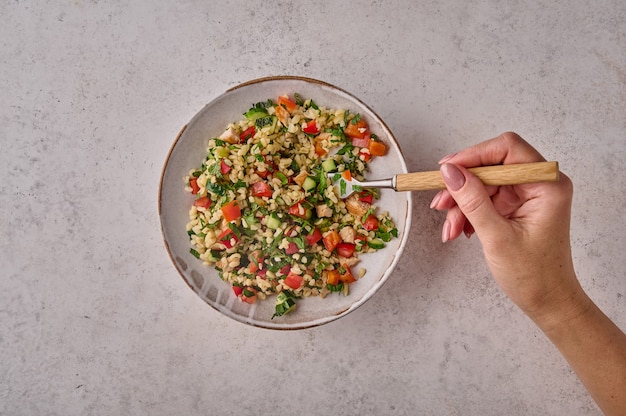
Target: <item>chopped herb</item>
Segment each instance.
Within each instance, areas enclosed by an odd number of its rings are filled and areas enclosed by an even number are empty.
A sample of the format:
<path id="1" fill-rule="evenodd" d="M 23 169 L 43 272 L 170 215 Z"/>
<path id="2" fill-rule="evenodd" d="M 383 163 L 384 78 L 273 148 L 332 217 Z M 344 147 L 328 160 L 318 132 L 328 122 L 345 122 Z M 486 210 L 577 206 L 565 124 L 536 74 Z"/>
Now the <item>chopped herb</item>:
<path id="1" fill-rule="evenodd" d="M 208 182 L 206 186 L 207 191 L 208 191 L 218 196 L 224 196 L 226 193 L 226 189 L 221 185 L 216 183 L 212 183 Z"/>
<path id="2" fill-rule="evenodd" d="M 369 216 L 375 212 L 374 208 L 369 208 L 365 214 L 363 216 L 361 220 L 362 223 L 366 223 L 365 222 Z"/>
<path id="3" fill-rule="evenodd" d="M 352 120 L 351 123 L 355 125 L 360 121 L 360 115 L 358 112 Z"/>
<path id="4" fill-rule="evenodd" d="M 262 117 L 255 120 L 255 126 L 259 128 L 262 128 L 268 125 L 274 124 L 273 123 L 273 116 L 265 116 L 267 117 Z"/>
<path id="5" fill-rule="evenodd" d="M 282 316 L 294 310 L 296 306 L 295 300 L 293 298 L 291 294 L 287 293 L 287 291 L 283 291 L 277 295 L 276 299 L 275 308 L 275 312 L 271 319 Z"/>
<path id="6" fill-rule="evenodd" d="M 337 153 L 337 154 L 342 155 L 346 155 L 346 154 L 350 155 L 351 154 L 354 147 L 351 143 L 346 143 Z"/>
<path id="7" fill-rule="evenodd" d="M 298 247 L 300 249 L 305 249 L 305 243 L 303 238 L 301 237 L 289 237 L 288 236 L 287 241 L 295 243 Z"/>
<path id="8" fill-rule="evenodd" d="M 344 287 L 344 283 L 342 282 L 341 282 L 336 285 L 327 284 L 326 286 L 329 291 L 334 292 L 340 292 L 342 291 Z"/>
<path id="9" fill-rule="evenodd" d="M 276 172 L 275 175 L 281 182 L 282 185 L 286 185 L 288 182 L 288 178 L 281 172 Z"/>
<path id="10" fill-rule="evenodd" d="M 252 105 L 251 109 L 265 109 L 274 106 L 273 100 L 269 99 L 266 101 L 262 102 L 258 102 Z"/>
<path id="11" fill-rule="evenodd" d="M 347 139 L 346 138 L 344 131 L 339 127 L 335 127 L 337 128 L 327 129 L 326 128 L 326 132 L 331 134 L 331 135 L 339 138 L 343 140 Z"/>
<path id="12" fill-rule="evenodd" d="M 191 254 L 198 259 L 200 258 L 200 255 L 198 251 L 192 248 L 191 247 L 190 252 Z"/>
<path id="13" fill-rule="evenodd" d="M 214 163 L 214 164 L 209 167 L 208 166 L 207 172 L 209 175 L 217 177 L 222 177 L 221 168 L 220 163 Z"/>

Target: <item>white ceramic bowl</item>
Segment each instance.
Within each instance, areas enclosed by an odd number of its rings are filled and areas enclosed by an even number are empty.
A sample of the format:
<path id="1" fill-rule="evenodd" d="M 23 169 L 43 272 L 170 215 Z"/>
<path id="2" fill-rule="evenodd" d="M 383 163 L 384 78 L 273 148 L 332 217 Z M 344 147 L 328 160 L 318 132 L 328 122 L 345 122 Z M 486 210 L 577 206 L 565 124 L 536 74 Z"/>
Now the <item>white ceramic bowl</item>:
<path id="1" fill-rule="evenodd" d="M 388 145 L 388 153 L 383 157 L 373 159 L 367 179 L 381 179 L 407 172 L 405 161 L 397 141 L 382 120 L 364 103 L 350 94 L 332 85 L 313 79 L 289 76 L 280 76 L 253 80 L 232 88 L 209 103 L 194 116 L 182 129 L 172 145 L 162 172 L 159 194 L 159 211 L 164 242 L 175 267 L 189 287 L 214 309 L 235 320 L 255 326 L 276 329 L 297 329 L 320 325 L 337 319 L 354 310 L 374 295 L 390 276 L 405 246 L 409 232 L 412 206 L 410 193 L 383 190 L 377 204 L 380 210 L 388 210 L 400 234 L 378 252 L 362 255 L 359 265 L 367 270 L 366 275 L 351 285 L 349 297 L 334 293 L 325 298 L 311 297 L 298 300 L 296 310 L 284 316 L 271 319 L 274 312 L 274 296 L 250 305 L 241 301 L 234 295 L 230 284 L 220 280 L 214 268 L 204 265 L 190 253 L 190 243 L 185 227 L 189 219 L 188 213 L 194 199 L 193 195 L 185 191 L 183 179 L 191 168 L 200 166 L 206 155 L 206 149 L 209 138 L 219 136 L 229 123 L 240 119 L 251 104 L 286 94 L 292 96 L 297 93 L 306 98 L 311 98 L 319 105 L 329 108 L 344 108 L 361 115 L 368 123 L 371 130 Z"/>

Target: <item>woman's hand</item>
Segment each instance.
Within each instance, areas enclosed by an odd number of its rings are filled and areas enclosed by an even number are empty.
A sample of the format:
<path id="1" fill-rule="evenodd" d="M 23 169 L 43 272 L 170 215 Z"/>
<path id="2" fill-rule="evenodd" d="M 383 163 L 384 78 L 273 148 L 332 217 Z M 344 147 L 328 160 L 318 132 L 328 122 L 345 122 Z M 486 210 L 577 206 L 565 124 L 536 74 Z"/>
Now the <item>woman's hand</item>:
<path id="1" fill-rule="evenodd" d="M 465 168 L 476 166 L 543 161 L 543 157 L 530 145 L 515 133 L 506 133 L 493 139 L 441 159 L 441 172 L 447 188 L 436 195 L 431 205 L 435 209 L 448 211 L 442 232 L 442 241 L 457 239 L 463 232 L 469 237 L 475 232 L 482 244 L 486 259 L 493 276 L 502 289 L 538 326 L 562 353 L 606 415 L 626 415 L 626 336 L 588 297 L 577 280 L 572 262 L 569 231 L 573 186 L 569 178 L 562 173 L 558 182 L 496 187 L 487 187 Z"/>
<path id="2" fill-rule="evenodd" d="M 572 184 L 569 178 L 561 173 L 558 182 L 495 187 L 486 187 L 464 168 L 479 166 L 544 161 L 543 157 L 523 139 L 514 133 L 505 133 L 500 136 L 444 158 L 441 162 L 441 171 L 448 188 L 435 196 L 431 207 L 440 210 L 448 210 L 442 233 L 442 241 L 454 240 L 464 232 L 468 237 L 475 232 L 480 239 L 489 268 L 500 287 L 518 306 L 533 318 L 553 313 L 560 315 L 564 312 L 559 307 L 583 294 L 575 275 L 572 263 L 569 232 L 572 195 Z"/>

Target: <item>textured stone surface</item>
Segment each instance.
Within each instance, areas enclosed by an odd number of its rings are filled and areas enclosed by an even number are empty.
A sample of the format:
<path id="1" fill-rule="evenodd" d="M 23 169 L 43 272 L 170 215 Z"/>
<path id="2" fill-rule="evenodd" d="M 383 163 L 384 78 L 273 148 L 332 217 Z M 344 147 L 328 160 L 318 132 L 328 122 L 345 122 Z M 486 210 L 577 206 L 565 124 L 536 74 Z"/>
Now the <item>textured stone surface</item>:
<path id="1" fill-rule="evenodd" d="M 240 82 L 266 75 L 293 74 L 323 79 L 356 94 L 378 112 L 399 139 L 411 170 L 433 169 L 441 156 L 508 130 L 518 131 L 575 181 L 572 234 L 576 267 L 582 284 L 609 316 L 625 329 L 625 199 L 626 5 L 622 0 L 554 2 L 446 1 L 263 2 L 257 1 L 45 1 L 0 4 L 0 91 L 0 232 L 0 415 L 173 414 L 347 414 L 402 415 L 601 414 L 567 365 L 543 335 L 503 296 L 489 276 L 477 239 L 440 244 L 441 215 L 428 209 L 432 193 L 415 194 L 412 236 L 395 273 L 381 291 L 356 312 L 325 326 L 293 333 L 255 329 L 230 320 L 203 304 L 176 274 L 162 244 L 157 209 L 157 191 L 162 165 L 176 133 L 205 103 Z"/>

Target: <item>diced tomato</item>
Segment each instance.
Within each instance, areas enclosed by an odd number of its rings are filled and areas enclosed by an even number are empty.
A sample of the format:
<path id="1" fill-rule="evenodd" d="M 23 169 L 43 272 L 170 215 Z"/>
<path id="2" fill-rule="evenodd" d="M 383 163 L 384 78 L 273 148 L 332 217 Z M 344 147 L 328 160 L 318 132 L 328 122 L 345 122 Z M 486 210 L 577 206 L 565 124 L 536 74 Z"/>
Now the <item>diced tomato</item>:
<path id="1" fill-rule="evenodd" d="M 285 95 L 280 95 L 277 100 L 277 104 L 280 106 L 284 106 L 290 113 L 294 111 L 296 108 L 296 103 L 289 98 L 289 97 Z"/>
<path id="2" fill-rule="evenodd" d="M 258 271 L 263 268 L 263 263 L 264 259 L 262 255 L 262 251 L 260 250 L 254 250 L 248 257 L 250 262 L 249 267 L 251 273 L 254 273 Z"/>
<path id="3" fill-rule="evenodd" d="M 289 272 L 290 274 L 291 266 L 287 264 L 281 268 L 279 272 L 284 275 L 287 275 Z"/>
<path id="4" fill-rule="evenodd" d="M 257 182 L 252 185 L 252 192 L 253 196 L 258 197 L 270 197 L 274 194 L 272 189 L 267 182 L 259 181 L 261 182 Z"/>
<path id="5" fill-rule="evenodd" d="M 256 294 L 250 297 L 243 295 L 241 296 L 241 300 L 249 304 L 253 304 L 256 302 L 257 298 Z"/>
<path id="6" fill-rule="evenodd" d="M 326 233 L 323 238 L 323 243 L 326 249 L 330 252 L 332 252 L 337 246 L 341 241 L 341 238 L 339 234 L 336 230 L 333 230 Z"/>
<path id="7" fill-rule="evenodd" d="M 370 142 L 368 148 L 372 156 L 383 156 L 385 155 L 387 150 L 387 146 L 382 142 L 380 141 L 370 140 Z"/>
<path id="8" fill-rule="evenodd" d="M 190 186 L 192 190 L 192 194 L 197 194 L 200 190 L 200 188 L 198 184 L 197 183 L 197 178 L 194 177 L 189 180 L 189 186 Z"/>
<path id="9" fill-rule="evenodd" d="M 226 221 L 232 221 L 241 217 L 241 211 L 236 201 L 232 201 L 228 203 L 221 207 L 221 209 L 223 216 Z"/>
<path id="10" fill-rule="evenodd" d="M 288 255 L 292 255 L 298 252 L 299 250 L 299 249 L 296 243 L 292 242 L 289 242 L 288 246 L 285 250 L 285 253 Z"/>
<path id="11" fill-rule="evenodd" d="M 314 146 L 315 150 L 315 154 L 320 157 L 321 157 L 327 154 L 327 151 L 324 149 L 319 141 L 317 141 Z"/>
<path id="12" fill-rule="evenodd" d="M 270 157 L 266 156 L 264 156 L 265 162 L 267 166 L 266 170 L 260 171 L 261 170 L 256 170 L 257 175 L 258 175 L 262 178 L 266 178 L 276 170 L 276 166 L 273 162 Z"/>
<path id="13" fill-rule="evenodd" d="M 264 179 L 268 177 L 272 172 L 269 170 L 267 169 L 263 171 L 258 170 L 256 171 L 257 175 Z"/>
<path id="14" fill-rule="evenodd" d="M 256 132 L 255 126 L 251 126 L 245 130 L 240 134 L 239 138 L 241 143 L 247 142 L 249 139 L 253 137 Z"/>
<path id="15" fill-rule="evenodd" d="M 320 230 L 316 227 L 311 233 L 305 236 L 305 240 L 307 244 L 312 246 L 318 242 L 322 239 L 322 234 Z"/>
<path id="16" fill-rule="evenodd" d="M 359 196 L 359 200 L 365 203 L 372 204 L 373 200 L 374 197 L 372 193 L 367 191 L 363 191 L 358 194 Z"/>
<path id="17" fill-rule="evenodd" d="M 345 257 L 347 258 L 352 256 L 355 250 L 356 246 L 356 245 L 352 243 L 342 242 L 336 246 L 337 252 L 340 256 Z"/>
<path id="18" fill-rule="evenodd" d="M 199 207 L 206 209 L 210 208 L 210 207 L 212 203 L 211 199 L 207 196 L 205 196 L 200 198 L 199 198 L 194 201 L 194 206 Z"/>
<path id="19" fill-rule="evenodd" d="M 218 237 L 218 241 L 221 243 L 228 249 L 232 248 L 239 241 L 235 233 L 229 228 L 226 228 Z"/>
<path id="20" fill-rule="evenodd" d="M 357 138 L 363 138 L 368 132 L 368 125 L 364 120 L 360 119 L 354 124 L 352 120 L 347 124 L 343 132 L 352 139 Z"/>
<path id="21" fill-rule="evenodd" d="M 365 162 L 369 162 L 371 159 L 371 154 L 368 149 L 368 151 L 364 151 L 364 149 L 361 149 L 358 154 L 359 158 Z"/>
<path id="22" fill-rule="evenodd" d="M 343 269 L 344 273 L 342 274 L 340 273 L 339 279 L 341 282 L 349 284 L 355 282 L 356 280 L 349 267 L 350 266 L 344 265 L 346 264 L 341 264 L 341 268 Z"/>
<path id="23" fill-rule="evenodd" d="M 302 129 L 305 133 L 314 135 L 319 133 L 319 128 L 316 121 L 314 120 L 310 120 L 310 121 L 306 123 L 305 127 Z"/>
<path id="24" fill-rule="evenodd" d="M 294 273 L 290 272 L 284 280 L 284 284 L 291 288 L 292 289 L 298 289 L 301 285 L 303 281 L 303 277 Z"/>
<path id="25" fill-rule="evenodd" d="M 365 244 L 367 241 L 368 237 L 358 233 L 357 232 L 354 238 L 357 245 Z"/>
<path id="26" fill-rule="evenodd" d="M 311 214 L 311 210 L 304 207 L 301 202 L 297 202 L 299 203 L 294 204 L 289 208 L 288 213 L 291 215 L 306 219 L 310 217 L 312 213 Z"/>
<path id="27" fill-rule="evenodd" d="M 225 175 L 229 173 L 232 168 L 231 166 L 226 163 L 224 159 L 222 159 L 220 163 L 220 169 L 222 174 Z"/>
<path id="28" fill-rule="evenodd" d="M 368 148 L 368 147 L 370 140 L 370 134 L 366 134 L 362 137 L 355 137 L 351 138 L 352 145 L 355 146 L 363 148 Z"/>
<path id="29" fill-rule="evenodd" d="M 339 282 L 339 277 L 340 275 L 338 271 L 336 270 L 329 270 L 331 271 L 327 271 L 327 284 L 333 285 L 337 285 Z"/>
<path id="30" fill-rule="evenodd" d="M 255 303 L 257 299 L 256 293 L 257 293 L 256 289 L 249 287 L 245 287 L 242 292 L 242 294 L 240 298 L 245 302 L 251 304 Z"/>
<path id="31" fill-rule="evenodd" d="M 364 228 L 369 231 L 373 231 L 378 230 L 379 224 L 379 220 L 372 214 L 370 214 L 366 219 L 363 225 Z"/>
<path id="32" fill-rule="evenodd" d="M 266 279 L 267 271 L 266 269 L 261 269 L 256 272 L 256 275 L 262 279 Z"/>
<path id="33" fill-rule="evenodd" d="M 233 292 L 234 292 L 236 296 L 240 296 L 243 292 L 243 287 L 239 286 L 232 286 Z"/>

